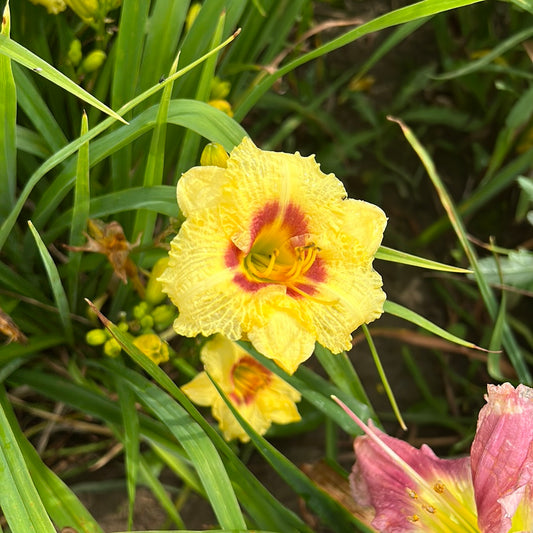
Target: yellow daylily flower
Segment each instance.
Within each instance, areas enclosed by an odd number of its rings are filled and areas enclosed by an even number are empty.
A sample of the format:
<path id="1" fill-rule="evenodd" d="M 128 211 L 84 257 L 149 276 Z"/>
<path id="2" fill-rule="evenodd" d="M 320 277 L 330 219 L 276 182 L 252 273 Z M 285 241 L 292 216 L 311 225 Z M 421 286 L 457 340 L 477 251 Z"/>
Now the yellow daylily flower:
<path id="1" fill-rule="evenodd" d="M 351 347 L 351 331 L 381 316 L 385 299 L 381 277 L 372 268 L 373 257 L 380 244 L 387 219 L 380 207 L 359 200 L 347 199 L 343 184 L 332 174 L 323 174 L 312 156 L 261 151 L 247 137 L 231 152 L 226 168 L 211 166 L 194 167 L 185 173 L 178 182 L 177 193 L 178 203 L 186 219 L 171 245 L 169 265 L 161 277 L 163 288 L 180 312 L 173 326 L 177 333 L 186 336 L 222 334 L 232 340 L 247 339 L 263 354 L 291 373 L 313 353 L 316 340 L 335 354 Z"/>
<path id="2" fill-rule="evenodd" d="M 194 402 L 203 406 L 211 406 L 214 418 L 218 421 L 225 438 L 229 440 L 238 438 L 244 443 L 250 439 L 222 398 L 209 378 L 208 373 L 227 396 L 240 414 L 259 434 L 264 434 L 270 427 L 272 423 L 285 424 L 300 421 L 300 416 L 295 404 L 301 399 L 300 393 L 259 363 L 237 344 L 221 335 L 217 335 L 205 344 L 201 352 L 201 359 L 207 372 L 200 373 L 191 381 L 182 387 L 183 392 Z"/>

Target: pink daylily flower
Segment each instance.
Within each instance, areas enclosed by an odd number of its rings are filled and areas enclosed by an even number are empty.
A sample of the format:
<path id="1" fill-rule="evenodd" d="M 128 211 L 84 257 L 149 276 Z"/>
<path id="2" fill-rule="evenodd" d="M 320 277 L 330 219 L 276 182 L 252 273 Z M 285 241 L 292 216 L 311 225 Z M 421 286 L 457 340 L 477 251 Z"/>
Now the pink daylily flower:
<path id="1" fill-rule="evenodd" d="M 365 432 L 365 436 L 357 437 L 354 442 L 356 460 L 350 479 L 353 495 L 357 504 L 372 511 L 373 517 L 369 526 L 379 533 L 409 533 L 418 531 L 436 533 L 533 533 L 533 389 L 521 384 L 516 389 L 510 384 L 488 385 L 487 403 L 480 411 L 476 433 L 469 457 L 454 459 L 439 459 L 426 444 L 418 450 L 405 442 L 386 435 L 371 423 L 367 426 L 339 402 Z"/>

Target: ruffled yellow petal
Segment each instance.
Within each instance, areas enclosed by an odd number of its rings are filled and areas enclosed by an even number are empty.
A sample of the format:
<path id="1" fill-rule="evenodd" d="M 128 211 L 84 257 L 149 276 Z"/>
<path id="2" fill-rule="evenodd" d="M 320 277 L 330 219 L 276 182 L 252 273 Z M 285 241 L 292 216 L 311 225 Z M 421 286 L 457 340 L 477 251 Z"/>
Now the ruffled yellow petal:
<path id="1" fill-rule="evenodd" d="M 286 384 L 278 378 L 275 378 L 279 383 L 277 387 L 273 383 L 271 387 L 260 392 L 257 398 L 257 404 L 260 411 L 265 413 L 269 413 L 269 417 L 272 422 L 280 424 L 287 424 L 299 421 L 301 418 L 296 406 L 294 403 L 300 401 L 300 394 L 294 389 Z"/>
<path id="2" fill-rule="evenodd" d="M 226 440 L 230 440 L 238 438 L 243 442 L 247 442 L 250 440 L 248 435 L 240 425 L 227 406 L 220 397 L 213 407 L 213 416 L 218 422 Z M 237 409 L 241 415 L 254 429 L 258 433 L 262 435 L 269 429 L 271 422 L 255 402 L 251 404 L 238 407 Z"/>
<path id="3" fill-rule="evenodd" d="M 349 239 L 347 243 L 348 247 L 357 252 L 357 257 L 364 263 L 371 261 L 381 243 L 383 234 L 387 223 L 387 219 L 385 214 L 379 207 L 364 201 L 351 199 L 347 199 L 343 204 L 344 218 L 341 230 Z"/>
<path id="4" fill-rule="evenodd" d="M 192 380 L 181 387 L 182 391 L 195 403 L 202 406 L 207 406 L 211 405 L 220 398 L 218 392 L 205 372 L 201 372 Z"/>
<path id="5" fill-rule="evenodd" d="M 189 217 L 196 211 L 214 208 L 220 201 L 221 195 L 221 187 L 224 182 L 225 169 L 214 166 L 202 166 L 192 168 L 179 179 L 177 187 L 177 196 L 178 204 L 184 216 Z"/>
<path id="6" fill-rule="evenodd" d="M 278 311 L 271 314 L 264 326 L 251 329 L 248 333 L 248 338 L 259 352 L 267 357 L 275 360 L 278 365 L 291 374 L 297 369 L 300 364 L 311 356 L 314 350 L 315 338 L 303 325 L 300 321 L 283 311 Z"/>
<path id="7" fill-rule="evenodd" d="M 381 289 L 382 283 L 381 276 L 370 268 L 364 269 L 355 268 L 347 272 L 337 270 L 332 277 L 321 289 L 321 296 L 336 303 L 329 305 L 323 305 L 311 300 L 301 303 L 307 307 L 311 322 L 318 342 L 329 349 L 335 354 L 351 348 L 351 332 L 358 328 L 361 324 L 369 323 L 381 316 L 386 295 Z"/>
<path id="8" fill-rule="evenodd" d="M 230 392 L 233 386 L 230 378 L 232 367 L 241 355 L 240 351 L 245 352 L 239 346 L 222 335 L 218 334 L 206 343 L 201 350 L 201 359 L 205 369 L 209 374 L 226 393 Z"/>

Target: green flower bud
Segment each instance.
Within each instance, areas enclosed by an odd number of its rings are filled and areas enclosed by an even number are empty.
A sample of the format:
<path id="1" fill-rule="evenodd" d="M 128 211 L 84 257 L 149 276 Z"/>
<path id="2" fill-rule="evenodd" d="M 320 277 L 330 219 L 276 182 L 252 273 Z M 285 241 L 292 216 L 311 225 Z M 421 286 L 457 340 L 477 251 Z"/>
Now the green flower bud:
<path id="1" fill-rule="evenodd" d="M 133 344 L 156 364 L 167 361 L 169 358 L 169 350 L 168 345 L 155 334 L 144 334 L 134 339 Z"/>
<path id="2" fill-rule="evenodd" d="M 106 355 L 113 358 L 117 357 L 120 353 L 121 351 L 121 346 L 115 338 L 110 338 L 105 342 L 103 350 L 105 355 Z"/>
<path id="3" fill-rule="evenodd" d="M 189 31 L 193 24 L 202 6 L 199 2 L 195 2 L 195 3 L 191 5 L 188 11 L 185 22 L 185 28 L 187 32 Z"/>
<path id="4" fill-rule="evenodd" d="M 80 66 L 80 71 L 84 73 L 90 73 L 95 71 L 99 69 L 102 65 L 106 58 L 106 53 L 102 50 L 92 50 L 83 60 Z"/>
<path id="5" fill-rule="evenodd" d="M 223 146 L 217 143 L 210 143 L 205 146 L 202 152 L 200 160 L 200 164 L 203 166 L 215 166 L 223 168 L 227 168 L 227 161 L 229 157 Z"/>
<path id="6" fill-rule="evenodd" d="M 100 329 L 92 329 L 86 333 L 86 337 L 85 337 L 87 344 L 93 346 L 97 346 L 105 343 L 108 339 L 108 335 L 106 330 Z"/>
<path id="7" fill-rule="evenodd" d="M 229 93 L 231 88 L 231 84 L 227 81 L 223 81 L 216 75 L 211 82 L 211 87 L 210 100 L 225 100 Z"/>
<path id="8" fill-rule="evenodd" d="M 152 310 L 151 316 L 153 317 L 154 327 L 156 330 L 161 331 L 166 329 L 171 326 L 177 315 L 176 309 L 170 305 L 161 305 Z"/>
<path id="9" fill-rule="evenodd" d="M 68 57 L 70 61 L 73 66 L 78 66 L 82 58 L 82 50 L 81 41 L 78 39 L 74 39 L 70 44 L 68 52 Z"/>
<path id="10" fill-rule="evenodd" d="M 148 315 L 146 315 L 140 319 L 140 325 L 142 330 L 149 330 L 153 327 L 154 323 L 152 316 Z"/>
<path id="11" fill-rule="evenodd" d="M 144 302 L 141 302 L 133 308 L 133 315 L 135 319 L 139 320 L 145 316 L 148 312 L 148 306 L 147 302 L 143 301 Z"/>
<path id="12" fill-rule="evenodd" d="M 158 278 L 162 275 L 168 264 L 169 258 L 168 256 L 164 256 L 157 261 L 153 267 L 146 286 L 145 295 L 145 301 L 152 305 L 156 305 L 162 302 L 166 298 L 166 294 L 162 292 L 162 285 Z"/>

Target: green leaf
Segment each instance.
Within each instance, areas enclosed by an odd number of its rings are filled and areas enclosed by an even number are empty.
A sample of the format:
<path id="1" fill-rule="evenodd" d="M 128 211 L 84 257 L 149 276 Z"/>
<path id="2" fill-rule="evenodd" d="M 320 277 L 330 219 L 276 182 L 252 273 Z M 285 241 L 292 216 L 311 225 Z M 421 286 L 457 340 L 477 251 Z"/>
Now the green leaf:
<path id="1" fill-rule="evenodd" d="M 489 52 L 481 57 L 481 58 L 471 62 L 464 66 L 458 69 L 435 77 L 436 79 L 443 80 L 451 79 L 466 75 L 474 72 L 489 64 L 492 61 L 517 45 L 533 36 L 533 28 L 529 27 L 528 28 L 519 32 L 503 41 Z"/>
<path id="2" fill-rule="evenodd" d="M 85 135 L 65 146 L 46 161 L 30 176 L 13 209 L 0 227 L 0 249 L 2 249 L 18 217 L 33 189 L 46 174 L 71 155 L 85 142 L 97 136 L 116 122 L 111 116 L 93 128 Z M 215 137 L 212 141 L 219 142 L 224 146 L 228 145 L 232 147 L 242 139 L 243 135 L 237 140 L 233 142 L 226 137 L 228 131 L 234 134 L 236 128 L 242 130 L 238 124 L 223 113 L 206 104 L 203 105 L 212 108 L 205 111 L 205 116 L 200 127 L 200 133 L 206 130 L 208 139 L 211 134 Z M 126 104 L 120 109 L 120 113 L 125 113 L 138 105 L 176 79 L 184 75 L 213 54 L 226 46 L 237 36 L 236 32 L 219 46 L 180 70 L 166 80 L 150 88 Z M 74 178 L 70 173 L 65 174 L 61 173 L 60 180 L 69 180 Z M 53 213 L 58 203 L 54 203 L 54 207 L 48 212 Z M 229 120 L 233 123 L 232 127 L 227 126 Z M 138 135 L 151 128 L 143 124 L 146 129 Z M 223 126 L 222 131 L 216 131 L 219 126 Z M 183 125 L 178 117 L 176 118 L 177 123 Z M 207 120 L 211 115 L 213 124 Z M 60 187 L 64 188 L 64 183 L 60 183 Z M 117 150 L 113 149 L 109 153 L 113 153 Z M 47 197 L 54 199 L 54 195 Z M 59 203 L 64 196 L 60 196 Z M 187 116 L 186 109 L 183 114 Z"/>
<path id="3" fill-rule="evenodd" d="M 23 65 L 49 80 L 73 95 L 90 104 L 119 121 L 125 123 L 121 116 L 108 107 L 42 59 L 21 45 L 4 35 L 0 35 L 0 53 Z"/>
<path id="4" fill-rule="evenodd" d="M 39 91 L 27 71 L 17 64 L 13 64 L 13 71 L 17 92 L 18 103 L 23 111 L 39 133 L 49 149 L 53 152 L 57 151 L 64 146 L 68 142 L 63 132 L 57 122 L 52 112 L 48 107 Z"/>
<path id="5" fill-rule="evenodd" d="M 341 505 L 320 489 L 295 465 L 265 439 L 255 431 L 251 425 L 245 420 L 229 400 L 226 395 L 214 380 L 211 381 L 229 409 L 249 436 L 251 441 L 259 452 L 271 465 L 291 488 L 303 498 L 309 508 L 321 518 L 324 524 L 334 524 L 336 533 L 352 533 L 354 528 L 361 523 Z"/>
<path id="6" fill-rule="evenodd" d="M 90 201 L 89 156 L 89 141 L 81 145 L 78 151 L 78 153 L 75 188 L 74 193 L 74 200 L 70 230 L 69 246 L 78 246 L 82 245 L 85 239 L 83 235 L 89 217 Z M 75 311 L 77 305 L 79 281 L 79 270 L 81 262 L 81 252 L 70 252 L 69 253 L 69 276 L 68 280 L 69 284 L 70 304 L 72 310 Z M 86 134 L 88 130 L 87 114 L 83 113 L 80 135 L 82 136 Z"/>
<path id="7" fill-rule="evenodd" d="M 452 266 L 416 256 L 405 252 L 395 250 L 381 245 L 375 255 L 376 259 L 399 263 L 407 265 L 439 271 L 458 273 L 467 273 L 472 271 L 466 269 Z"/>
<path id="8" fill-rule="evenodd" d="M 137 396 L 140 402 L 147 406 L 168 428 L 182 445 L 197 469 L 198 473 L 217 518 L 222 526 L 235 529 L 245 527 L 245 523 L 227 473 L 216 449 L 211 441 L 195 420 L 175 401 L 170 401 L 167 395 L 163 391 L 136 375 L 131 375 L 128 384 Z M 105 326 L 133 360 L 144 369 L 161 385 L 177 397 L 185 396 L 168 376 L 132 343 L 129 335 L 122 331 L 98 312 L 99 317 Z M 124 368 L 121 372 L 126 373 Z"/>
<path id="9" fill-rule="evenodd" d="M 139 469 L 140 455 L 139 426 L 139 419 L 135 404 L 135 398 L 130 388 L 125 385 L 118 374 L 114 380 L 117 388 L 119 404 L 122 415 L 122 424 L 124 428 L 124 435 L 123 439 L 126 462 L 126 480 L 128 499 L 128 527 L 132 530 L 135 498 Z"/>
<path id="10" fill-rule="evenodd" d="M 262 95 L 273 85 L 275 81 L 299 66 L 348 44 L 365 35 L 391 27 L 410 22 L 445 11 L 477 3 L 482 0 L 423 0 L 423 1 L 392 11 L 363 24 L 323 45 L 318 47 L 285 65 L 272 74 L 265 77 L 253 87 L 251 91 L 238 106 L 235 113 L 236 120 L 241 120 Z"/>
<path id="11" fill-rule="evenodd" d="M 497 259 L 493 257 L 487 257 L 479 260 L 478 265 L 481 273 L 489 284 L 498 285 L 503 282 L 503 284 L 522 289 L 533 290 L 533 253 L 522 248 L 517 251 L 511 251 L 507 257 L 500 257 Z M 500 268 L 501 274 L 503 279 L 500 279 Z M 473 279 L 473 274 L 468 276 Z"/>
<path id="12" fill-rule="evenodd" d="M 201 417 L 192 404 L 184 397 L 184 404 L 187 409 L 196 412 L 197 420 L 223 455 L 225 464 L 233 479 L 238 480 L 234 487 L 243 506 L 260 527 L 286 533 L 301 532 L 312 533 L 311 529 L 304 524 L 295 514 L 275 499 L 239 459 L 218 433 Z M 57 376 L 44 373 L 40 370 L 20 369 L 10 377 L 10 385 L 23 385 L 30 386 L 41 394 L 56 401 L 62 402 L 76 409 L 105 421 L 109 424 L 118 425 L 121 421 L 120 409 L 115 402 L 95 392 L 92 384 L 73 383 Z M 169 431 L 163 424 L 150 418 L 144 414 L 139 414 L 140 430 L 144 439 L 151 443 L 155 443 L 174 454 L 186 460 L 182 451 Z M 126 368 L 106 365 L 104 369 L 107 374 L 114 371 L 121 372 L 125 379 L 133 378 L 140 379 L 138 373 Z M 166 402 L 173 402 L 170 397 L 166 395 Z M 91 366 L 104 367 L 93 362 Z M 112 365 L 115 361 L 107 361 Z"/>
<path id="13" fill-rule="evenodd" d="M 40 254 L 44 264 L 60 317 L 61 321 L 63 325 L 68 342 L 73 345 L 73 331 L 68 302 L 57 268 L 37 230 L 33 225 L 31 221 L 28 221 L 28 225 L 37 245 Z"/>
<path id="14" fill-rule="evenodd" d="M 103 533 L 103 531 L 84 506 L 62 480 L 45 465 L 36 451 L 26 438 L 16 423 L 16 419 L 4 391 L 0 388 L 0 402 L 3 406 L 17 443 L 29 468 L 33 481 L 46 510 L 56 525 L 60 528 L 69 526 L 75 528 L 78 533 Z M 23 530 L 14 528 L 14 532 Z M 37 533 L 41 532 L 40 528 Z"/>
<path id="15" fill-rule="evenodd" d="M 9 406 L 5 390 L 1 386 L 0 391 L 0 487 L 0 506 L 10 528 L 13 532 L 36 533 L 56 533 L 55 529 L 47 514 L 42 501 L 31 478 L 28 468 L 9 421 L 6 410 Z"/>
<path id="16" fill-rule="evenodd" d="M 384 304 L 384 311 L 419 326 L 429 332 L 453 343 L 473 349 L 482 349 L 473 343 L 464 340 L 450 333 L 419 314 L 401 305 L 388 300 L 386 300 Z"/>
<path id="17" fill-rule="evenodd" d="M 15 202 L 16 178 L 16 112 L 17 106 L 16 89 L 9 57 L 0 55 L 0 199 L 0 216 L 6 216 Z M 3 12 L 0 35 L 5 38 L 9 38 L 11 18 L 10 17 L 9 2 L 7 2 Z"/>
<path id="18" fill-rule="evenodd" d="M 143 184 L 144 189 L 162 184 L 163 177 L 166 135 L 168 111 L 173 85 L 172 83 L 164 88 L 159 105 L 146 162 Z M 153 241 L 153 235 L 156 219 L 156 215 L 153 211 L 149 211 L 145 209 L 140 209 L 136 212 L 133 235 L 142 234 L 141 241 L 141 245 L 146 245 Z M 176 72 L 179 57 L 176 58 L 169 72 L 170 77 Z"/>
<path id="19" fill-rule="evenodd" d="M 436 170 L 434 163 L 428 153 L 410 129 L 399 120 L 392 119 L 399 124 L 406 139 L 419 157 L 425 168 L 439 196 L 440 200 L 474 273 L 474 276 L 485 305 L 492 319 L 496 319 L 498 305 L 493 293 L 483 273 L 480 269 L 477 255 L 467 236 L 466 228 L 454 203 Z M 520 380 L 526 383 L 531 382 L 531 374 L 527 366 L 522 353 L 510 328 L 504 323 L 503 338 L 503 344 L 515 369 Z"/>

